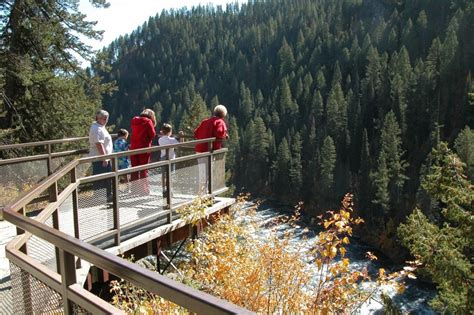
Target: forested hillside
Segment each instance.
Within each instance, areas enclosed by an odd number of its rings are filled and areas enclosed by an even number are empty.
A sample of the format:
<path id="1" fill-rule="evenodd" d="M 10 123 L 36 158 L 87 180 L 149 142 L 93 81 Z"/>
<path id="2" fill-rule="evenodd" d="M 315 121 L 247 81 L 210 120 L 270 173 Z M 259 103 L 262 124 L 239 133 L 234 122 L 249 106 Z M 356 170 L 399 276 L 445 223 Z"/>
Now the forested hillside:
<path id="1" fill-rule="evenodd" d="M 118 127 L 128 127 L 129 119 L 145 107 L 156 109 L 160 121 L 169 121 L 177 128 L 187 131 L 194 129 L 199 117 L 207 116 L 214 105 L 221 103 L 228 107 L 230 136 L 228 163 L 231 184 L 261 196 L 271 196 L 287 203 L 305 201 L 305 210 L 312 214 L 336 205 L 346 192 L 354 192 L 358 211 L 381 248 L 391 248 L 396 227 L 412 210 L 416 203 L 425 204 L 426 216 L 434 217 L 426 197 L 419 190 L 420 174 L 424 172 L 427 155 L 441 140 L 455 144 L 458 153 L 468 165 L 468 177 L 473 178 L 473 148 L 474 106 L 467 97 L 472 90 L 471 73 L 474 68 L 474 2 L 467 0 L 449 1 L 427 0 L 286 0 L 273 0 L 223 8 L 201 7 L 190 10 L 164 12 L 151 18 L 132 34 L 119 38 L 104 50 L 111 72 L 101 72 L 98 62 L 91 70 L 103 77 L 105 82 L 117 81 L 118 91 L 104 98 L 104 104 Z"/>

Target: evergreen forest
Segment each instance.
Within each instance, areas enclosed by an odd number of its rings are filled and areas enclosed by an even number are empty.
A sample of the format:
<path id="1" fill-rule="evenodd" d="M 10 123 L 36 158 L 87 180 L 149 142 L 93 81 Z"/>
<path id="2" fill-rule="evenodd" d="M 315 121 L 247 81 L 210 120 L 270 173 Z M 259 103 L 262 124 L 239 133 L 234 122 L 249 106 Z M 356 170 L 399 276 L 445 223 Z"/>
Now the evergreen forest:
<path id="1" fill-rule="evenodd" d="M 468 176 L 473 179 L 474 106 L 468 94 L 474 90 L 470 75 L 474 67 L 474 2 L 468 1 L 314 0 L 278 1 L 274 0 L 221 7 L 199 7 L 188 10 L 165 11 L 153 17 L 129 35 L 117 39 L 102 51 L 104 59 L 92 65 L 93 72 L 103 77 L 103 83 L 115 82 L 117 91 L 102 100 L 118 127 L 128 127 L 129 119 L 145 107 L 154 109 L 162 121 L 169 121 L 176 129 L 190 133 L 217 103 L 225 104 L 229 110 L 229 152 L 227 162 L 230 185 L 258 196 L 271 197 L 288 204 L 304 201 L 306 212 L 314 215 L 337 205 L 346 191 L 355 193 L 357 213 L 366 221 L 364 237 L 387 253 L 397 256 L 396 228 L 420 202 L 429 216 L 436 219 L 437 211 L 420 189 L 420 177 L 427 168 L 427 155 L 441 140 L 453 144 L 467 165 Z M 106 65 L 110 72 L 100 71 Z"/>
<path id="2" fill-rule="evenodd" d="M 100 38 L 101 32 L 78 11 L 78 0 L 35 1 L 31 0 L 8 0 L 0 2 L 0 88 L 0 138 L 2 144 L 86 135 L 94 111 L 101 107 L 109 111 L 114 128 L 128 128 L 130 119 L 144 108 L 154 109 L 160 122 L 170 122 L 176 130 L 191 134 L 203 118 L 209 117 L 214 106 L 222 103 L 228 108 L 227 177 L 235 192 L 244 191 L 290 205 L 303 201 L 305 214 L 315 216 L 337 206 L 347 192 L 353 193 L 357 213 L 366 223 L 356 233 L 394 259 L 412 254 L 425 257 L 429 275 L 443 294 L 435 303 L 436 309 L 451 312 L 473 310 L 466 297 L 473 289 L 472 263 L 474 248 L 473 233 L 474 125 L 474 2 L 470 0 L 276 0 L 254 1 L 222 7 L 204 6 L 165 11 L 151 17 L 132 33 L 118 38 L 96 54 L 78 38 L 78 34 L 91 38 Z M 82 69 L 73 53 L 92 61 L 90 68 Z M 90 0 L 96 7 L 107 7 L 106 0 Z M 440 238 L 434 245 L 421 242 L 435 236 Z M 448 267 L 445 257 L 456 257 Z M 445 281 L 447 268 L 454 273 Z"/>

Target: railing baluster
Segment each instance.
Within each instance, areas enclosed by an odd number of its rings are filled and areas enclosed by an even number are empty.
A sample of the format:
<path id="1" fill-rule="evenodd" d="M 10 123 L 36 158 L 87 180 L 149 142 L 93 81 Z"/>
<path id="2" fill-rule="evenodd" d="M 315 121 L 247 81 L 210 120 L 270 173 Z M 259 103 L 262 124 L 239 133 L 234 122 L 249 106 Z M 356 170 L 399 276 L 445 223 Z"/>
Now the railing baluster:
<path id="1" fill-rule="evenodd" d="M 167 194 L 166 196 L 168 209 L 169 211 L 167 219 L 167 222 L 170 223 L 172 222 L 172 195 L 171 188 L 172 190 L 171 179 L 171 169 L 172 171 L 170 156 L 170 148 L 166 149 L 166 156 L 168 163 L 166 169 L 166 186 Z"/>
<path id="2" fill-rule="evenodd" d="M 79 211 L 78 202 L 78 191 L 76 188 L 72 193 L 72 200 L 73 214 L 74 232 L 74 236 L 78 239 L 80 239 L 80 231 L 79 220 L 78 209 Z M 70 172 L 70 179 L 71 183 L 76 183 L 77 179 L 77 170 L 75 166 Z M 82 260 L 78 259 L 76 265 L 77 268 L 81 268 L 81 261 Z"/>
<path id="3" fill-rule="evenodd" d="M 47 152 L 48 156 L 47 163 L 47 168 L 48 176 L 52 174 L 52 146 L 51 144 L 47 144 Z"/>
<path id="4" fill-rule="evenodd" d="M 116 231 L 115 238 L 114 236 L 114 241 L 116 246 L 120 245 L 120 238 L 121 234 L 120 227 L 120 222 L 119 201 L 118 197 L 119 187 L 118 166 L 118 159 L 119 158 L 115 157 L 111 159 L 112 167 L 114 174 L 112 186 L 113 188 L 113 220 L 114 228 Z"/>
<path id="5" fill-rule="evenodd" d="M 212 186 L 212 181 L 213 159 L 214 154 L 213 151 L 212 144 L 213 142 L 211 140 L 210 145 L 210 153 L 211 153 L 208 158 L 207 177 L 208 183 L 208 187 L 207 187 L 209 195 L 210 193 L 211 195 L 213 191 Z"/>

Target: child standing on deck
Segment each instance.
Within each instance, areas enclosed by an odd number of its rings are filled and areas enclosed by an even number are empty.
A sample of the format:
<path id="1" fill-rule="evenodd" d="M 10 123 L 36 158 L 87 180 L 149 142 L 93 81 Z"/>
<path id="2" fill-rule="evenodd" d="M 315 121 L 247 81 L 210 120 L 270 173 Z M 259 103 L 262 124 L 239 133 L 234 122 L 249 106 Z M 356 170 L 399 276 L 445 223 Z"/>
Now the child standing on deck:
<path id="1" fill-rule="evenodd" d="M 169 123 L 164 123 L 161 128 L 160 131 L 161 135 L 158 141 L 160 146 L 168 145 L 173 144 L 178 144 L 179 142 L 176 138 L 172 137 L 171 138 L 172 131 L 172 127 Z M 174 148 L 170 148 L 169 151 L 169 157 L 170 159 L 174 159 L 176 157 L 175 153 Z M 161 153 L 160 160 L 165 160 L 166 158 L 166 150 L 161 150 Z"/>
<path id="2" fill-rule="evenodd" d="M 174 144 L 178 144 L 179 142 L 177 139 L 171 136 L 172 132 L 172 127 L 169 123 L 164 123 L 160 130 L 160 137 L 158 141 L 160 147 L 161 146 Z M 162 174 L 162 183 L 163 197 L 166 198 L 168 189 L 167 186 L 167 178 L 163 172 Z M 168 149 L 169 155 L 169 160 L 176 158 L 176 155 L 173 147 Z M 166 160 L 167 158 L 166 149 L 162 150 L 161 149 L 160 160 Z M 171 167 L 172 172 L 176 171 L 174 163 Z"/>
<path id="3" fill-rule="evenodd" d="M 129 133 L 126 129 L 120 129 L 118 132 L 118 138 L 114 141 L 113 146 L 113 152 L 121 152 L 126 151 L 129 149 L 129 145 L 127 141 L 127 140 Z M 119 170 L 129 168 L 130 164 L 128 156 L 123 156 L 119 158 L 118 159 L 118 168 Z M 122 178 L 121 182 L 123 183 L 127 183 L 128 185 L 128 175 L 126 175 Z M 128 187 L 129 189 L 130 191 L 130 187 Z"/>

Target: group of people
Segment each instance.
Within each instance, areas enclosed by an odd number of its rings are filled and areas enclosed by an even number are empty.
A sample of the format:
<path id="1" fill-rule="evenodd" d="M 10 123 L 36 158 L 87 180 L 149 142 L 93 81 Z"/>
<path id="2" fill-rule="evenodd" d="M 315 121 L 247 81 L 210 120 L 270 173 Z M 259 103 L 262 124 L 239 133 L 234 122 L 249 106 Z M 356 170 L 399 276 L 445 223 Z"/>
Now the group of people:
<path id="1" fill-rule="evenodd" d="M 172 136 L 172 126 L 168 123 L 162 124 L 158 135 L 155 129 L 157 123 L 156 116 L 153 110 L 149 109 L 144 109 L 139 116 L 136 116 L 131 119 L 131 130 L 130 145 L 127 141 L 129 133 L 125 128 L 118 131 L 118 137 L 113 143 L 112 138 L 106 128 L 109 117 L 109 113 L 103 109 L 96 112 L 96 120 L 92 123 L 89 133 L 89 156 L 107 155 L 112 153 L 151 147 L 153 139 L 158 136 L 158 144 L 160 146 L 179 143 L 178 139 Z M 222 148 L 222 141 L 228 137 L 227 128 L 224 119 L 227 114 L 226 106 L 218 105 L 214 108 L 213 117 L 203 120 L 194 132 L 195 139 L 202 139 L 214 137 L 218 140 L 213 142 L 212 149 L 215 150 Z M 151 153 L 149 152 L 130 155 L 130 160 L 125 156 L 118 159 L 118 168 L 121 169 L 138 166 L 150 163 Z M 92 162 L 92 167 L 93 175 L 109 172 L 113 169 L 109 160 Z M 130 180 L 133 181 L 146 178 L 149 170 L 145 169 L 131 174 Z M 210 149 L 207 143 L 202 143 L 195 146 L 196 152 L 206 152 Z M 140 191 L 144 194 L 149 194 L 148 180 L 140 181 L 141 186 Z M 111 195 L 111 190 L 110 185 L 97 185 L 95 189 L 106 187 L 107 190 L 108 202 Z M 170 148 L 168 152 L 170 160 L 175 158 L 175 154 L 174 149 Z M 160 159 L 167 159 L 166 150 L 161 150 Z"/>

